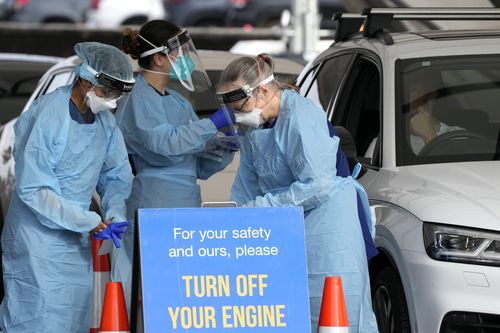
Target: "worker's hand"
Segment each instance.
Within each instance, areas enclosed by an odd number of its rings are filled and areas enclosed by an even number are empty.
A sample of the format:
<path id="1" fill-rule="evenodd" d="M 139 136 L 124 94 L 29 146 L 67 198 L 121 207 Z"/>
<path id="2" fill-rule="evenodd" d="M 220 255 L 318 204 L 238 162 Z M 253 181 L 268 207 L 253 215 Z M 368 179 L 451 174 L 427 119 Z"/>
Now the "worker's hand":
<path id="1" fill-rule="evenodd" d="M 112 239 L 116 248 L 121 248 L 120 241 L 123 237 L 123 234 L 127 231 L 128 223 L 126 220 L 121 222 L 116 222 L 108 224 L 105 229 L 99 232 L 94 233 L 95 239 L 99 240 Z"/>
<path id="2" fill-rule="evenodd" d="M 101 221 L 95 228 L 90 231 L 91 234 L 94 234 L 102 231 L 107 228 L 107 225 L 111 222 L 109 221 L 105 222 Z"/>
<path id="3" fill-rule="evenodd" d="M 223 107 L 219 109 L 210 116 L 209 118 L 214 124 L 218 130 L 222 128 L 230 125 L 234 123 L 235 119 L 234 113 L 230 111 Z"/>

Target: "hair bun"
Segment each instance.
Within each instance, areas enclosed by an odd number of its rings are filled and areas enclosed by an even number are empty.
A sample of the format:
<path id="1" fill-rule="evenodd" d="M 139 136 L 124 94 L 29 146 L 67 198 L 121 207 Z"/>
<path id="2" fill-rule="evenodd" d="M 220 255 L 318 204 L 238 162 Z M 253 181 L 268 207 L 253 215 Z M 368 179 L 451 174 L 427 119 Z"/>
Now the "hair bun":
<path id="1" fill-rule="evenodd" d="M 256 58 L 259 60 L 264 60 L 262 61 L 267 62 L 270 58 L 269 54 L 265 53 L 261 53 L 256 56 Z"/>
<path id="2" fill-rule="evenodd" d="M 270 55 L 266 53 L 262 53 L 258 55 L 257 54 L 256 58 L 258 62 L 261 61 L 262 61 L 269 65 L 272 72 L 274 69 L 274 63 Z"/>
<path id="3" fill-rule="evenodd" d="M 122 48 L 125 53 L 130 55 L 133 59 L 139 59 L 140 49 L 140 44 L 138 40 L 138 37 L 139 33 L 137 30 L 133 30 L 133 29 L 128 28 L 125 30 L 125 34 L 122 39 Z"/>

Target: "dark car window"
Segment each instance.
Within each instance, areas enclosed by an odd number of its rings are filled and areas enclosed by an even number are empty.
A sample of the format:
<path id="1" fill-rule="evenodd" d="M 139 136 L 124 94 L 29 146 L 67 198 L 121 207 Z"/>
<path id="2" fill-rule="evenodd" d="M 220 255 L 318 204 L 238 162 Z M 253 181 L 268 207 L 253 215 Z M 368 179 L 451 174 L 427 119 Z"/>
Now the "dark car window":
<path id="1" fill-rule="evenodd" d="M 343 54 L 345 55 L 335 56 L 326 60 L 321 64 L 313 68 L 303 82 L 301 86 L 301 94 L 313 100 L 327 112 L 334 103 L 340 86 L 354 56 L 353 54 Z"/>
<path id="2" fill-rule="evenodd" d="M 398 165 L 407 165 L 429 163 L 496 160 L 500 159 L 500 60 L 498 55 L 483 55 L 479 56 L 455 57 L 441 57 L 398 61 L 396 65 L 396 135 L 397 161 Z"/>
<path id="3" fill-rule="evenodd" d="M 39 79 L 42 75 L 53 63 L 49 62 L 32 62 L 12 60 L 0 61 L 0 124 L 3 124 L 18 116 L 20 114 L 34 89 Z"/>
<path id="4" fill-rule="evenodd" d="M 345 87 L 333 112 L 333 119 L 334 125 L 345 127 L 351 134 L 355 143 L 358 157 L 363 161 L 370 164 L 377 165 L 379 156 L 378 147 L 380 143 L 378 139 L 381 129 L 381 121 L 380 112 L 381 106 L 380 71 L 376 64 L 367 58 L 359 57 L 354 63 L 346 81 Z"/>

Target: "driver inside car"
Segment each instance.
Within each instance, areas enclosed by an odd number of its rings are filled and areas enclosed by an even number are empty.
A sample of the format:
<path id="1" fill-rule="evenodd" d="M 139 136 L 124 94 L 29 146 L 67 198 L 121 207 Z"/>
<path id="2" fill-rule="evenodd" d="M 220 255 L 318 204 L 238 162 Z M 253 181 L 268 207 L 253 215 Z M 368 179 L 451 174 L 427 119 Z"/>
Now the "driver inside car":
<path id="1" fill-rule="evenodd" d="M 425 80 L 413 80 L 409 86 L 410 141 L 413 152 L 418 155 L 424 146 L 436 137 L 449 132 L 464 129 L 457 126 L 450 126 L 437 119 L 434 115 L 434 111 L 435 103 L 438 97 L 438 90 L 429 90 L 425 83 Z"/>
<path id="2" fill-rule="evenodd" d="M 406 103 L 409 107 L 409 113 L 410 141 L 412 150 L 414 154 L 419 155 L 424 146 L 436 137 L 449 132 L 459 130 L 463 130 L 463 128 L 456 126 L 451 126 L 444 123 L 437 119 L 434 114 L 435 108 L 435 103 L 438 99 L 439 87 L 436 86 L 436 82 L 441 82 L 440 78 L 436 78 L 432 76 L 436 74 L 423 73 L 419 73 L 418 77 L 413 77 L 408 83 L 408 99 Z M 378 135 L 371 142 L 364 155 L 367 158 L 373 158 L 375 147 L 378 139 Z"/>

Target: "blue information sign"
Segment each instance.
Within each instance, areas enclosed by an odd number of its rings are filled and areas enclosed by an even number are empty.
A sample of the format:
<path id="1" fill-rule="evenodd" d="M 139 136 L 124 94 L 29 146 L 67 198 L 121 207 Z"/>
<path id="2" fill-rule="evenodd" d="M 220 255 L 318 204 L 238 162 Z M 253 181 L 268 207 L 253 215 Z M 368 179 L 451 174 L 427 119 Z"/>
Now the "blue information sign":
<path id="1" fill-rule="evenodd" d="M 172 332 L 310 332 L 303 217 L 302 208 L 285 208 L 187 208 L 165 209 L 139 209 L 138 216 L 144 323 L 146 333 Z"/>

